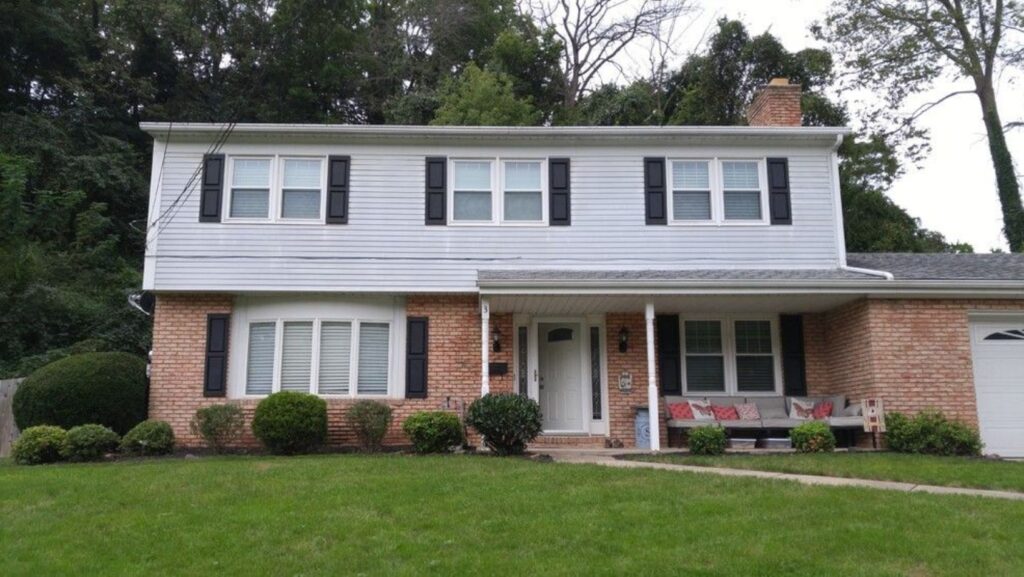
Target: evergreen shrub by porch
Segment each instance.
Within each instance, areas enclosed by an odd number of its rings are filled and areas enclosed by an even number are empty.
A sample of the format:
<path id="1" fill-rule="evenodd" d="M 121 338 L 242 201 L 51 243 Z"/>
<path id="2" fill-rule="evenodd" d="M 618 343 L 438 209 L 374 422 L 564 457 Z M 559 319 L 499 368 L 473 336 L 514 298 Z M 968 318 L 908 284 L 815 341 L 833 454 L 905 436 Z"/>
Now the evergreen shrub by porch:
<path id="1" fill-rule="evenodd" d="M 542 428 L 542 417 L 539 405 L 536 401 L 517 394 L 488 394 L 473 402 L 467 411 L 466 422 L 482 435 L 485 444 L 497 455 L 516 455 L 524 453 L 529 442 L 533 441 L 540 433 Z"/>
<path id="2" fill-rule="evenodd" d="M 390 426 L 392 419 L 392 411 L 389 405 L 377 401 L 363 400 L 355 403 L 349 408 L 347 414 L 348 420 L 351 424 L 362 449 L 369 452 L 374 452 L 380 450 L 384 438 Z"/>
<path id="3" fill-rule="evenodd" d="M 193 434 L 202 438 L 207 445 L 216 453 L 221 453 L 229 445 L 240 438 L 244 430 L 244 417 L 242 409 L 236 404 L 217 404 L 198 409 L 190 423 L 190 429 Z"/>
<path id="4" fill-rule="evenodd" d="M 148 456 L 165 455 L 173 452 L 175 444 L 175 438 L 172 427 L 165 421 L 153 420 L 146 420 L 131 429 L 121 440 L 121 451 L 129 455 Z"/>
<path id="5" fill-rule="evenodd" d="M 105 454 L 113 452 L 117 449 L 121 440 L 119 435 L 107 427 L 96 424 L 87 424 L 74 427 L 67 431 L 66 439 L 61 452 L 63 458 L 73 461 L 94 461 L 102 459 Z"/>
<path id="6" fill-rule="evenodd" d="M 269 395 L 257 405 L 252 424 L 253 433 L 269 451 L 278 454 L 294 454 L 311 452 L 319 448 L 325 443 L 327 435 L 327 405 L 325 400 L 314 395 L 305 393 L 284 391 Z"/>
<path id="7" fill-rule="evenodd" d="M 830 452 L 834 450 L 836 446 L 836 439 L 833 433 L 827 424 L 821 421 L 810 421 L 793 428 L 790 432 L 790 436 L 794 448 L 800 453 Z"/>
<path id="8" fill-rule="evenodd" d="M 144 420 L 147 414 L 147 380 L 145 374 L 146 361 L 136 356 L 121 352 L 100 352 L 73 355 L 49 364 L 34 372 L 20 384 L 15 394 L 12 407 L 17 425 L 22 430 L 39 425 L 53 425 L 69 428 L 85 424 L 100 424 L 122 434 Z"/>
<path id="9" fill-rule="evenodd" d="M 439 411 L 429 412 L 425 411 L 415 413 L 405 420 L 402 426 L 403 430 L 410 439 L 416 452 L 421 453 L 445 453 L 462 444 L 464 438 L 462 425 L 457 415 L 450 412 Z"/>
<path id="10" fill-rule="evenodd" d="M 898 452 L 950 456 L 956 455 L 973 456 L 980 455 L 983 446 L 978 431 L 962 423 L 948 419 L 944 414 L 938 411 L 925 410 L 912 417 L 908 417 L 900 413 L 892 413 L 887 416 L 887 426 L 886 439 L 890 449 Z"/>
<path id="11" fill-rule="evenodd" d="M 65 430 L 56 426 L 43 425 L 28 428 L 22 431 L 21 435 L 12 447 L 12 456 L 15 463 L 26 465 L 32 465 L 57 462 L 62 459 L 61 450 L 66 440 L 67 434 Z"/>
<path id="12" fill-rule="evenodd" d="M 718 426 L 711 425 L 699 427 L 690 430 L 688 438 L 688 445 L 691 453 L 695 455 L 704 455 L 711 456 L 724 454 L 728 443 L 727 437 L 724 429 Z"/>

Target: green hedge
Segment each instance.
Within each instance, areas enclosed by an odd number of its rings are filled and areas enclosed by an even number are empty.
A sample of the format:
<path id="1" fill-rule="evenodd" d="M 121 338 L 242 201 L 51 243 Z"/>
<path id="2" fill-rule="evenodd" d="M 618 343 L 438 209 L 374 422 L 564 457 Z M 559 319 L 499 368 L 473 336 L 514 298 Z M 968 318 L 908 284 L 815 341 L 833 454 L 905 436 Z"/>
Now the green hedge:
<path id="1" fill-rule="evenodd" d="M 124 436 L 121 443 L 121 450 L 127 454 L 143 456 L 164 455 L 173 452 L 175 444 L 175 436 L 171 427 L 167 422 L 156 420 L 147 420 L 137 425 Z"/>
<path id="2" fill-rule="evenodd" d="M 695 455 L 704 455 L 711 456 L 724 454 L 728 441 L 724 428 L 714 425 L 697 427 L 689 431 L 688 436 L 688 445 L 691 453 Z"/>
<path id="3" fill-rule="evenodd" d="M 120 436 L 109 428 L 95 424 L 88 424 L 75 427 L 69 430 L 61 453 L 64 458 L 73 461 L 93 461 L 102 459 L 104 455 L 117 449 L 121 440 Z"/>
<path id="4" fill-rule="evenodd" d="M 412 442 L 415 451 L 422 454 L 431 453 L 445 453 L 462 444 L 464 438 L 462 425 L 457 415 L 450 412 L 438 411 L 430 412 L 425 411 L 415 413 L 406 419 L 402 426 L 403 430 Z"/>
<path id="5" fill-rule="evenodd" d="M 489 394 L 471 403 L 465 421 L 482 435 L 485 443 L 492 451 L 499 455 L 515 455 L 524 453 L 529 442 L 533 441 L 540 433 L 542 428 L 542 415 L 538 402 L 516 394 Z"/>
<path id="6" fill-rule="evenodd" d="M 324 399 L 305 393 L 284 391 L 272 394 L 261 401 L 256 408 L 252 424 L 253 433 L 271 452 L 281 454 L 292 454 L 310 452 L 315 450 L 325 443 L 327 434 L 327 405 Z"/>
<path id="7" fill-rule="evenodd" d="M 105 352 L 74 355 L 47 365 L 31 374 L 18 388 L 13 399 L 13 410 L 17 426 L 23 430 L 40 425 L 55 425 L 66 429 L 85 424 L 100 424 L 123 434 L 145 419 L 147 414 L 147 383 L 144 360 L 131 354 L 118 352 Z"/>
<path id="8" fill-rule="evenodd" d="M 66 442 L 67 434 L 65 430 L 56 426 L 43 425 L 24 429 L 12 448 L 12 457 L 15 463 L 23 465 L 32 465 L 57 462 L 62 459 L 61 451 Z"/>
<path id="9" fill-rule="evenodd" d="M 824 452 L 830 452 L 834 450 L 836 446 L 836 439 L 833 433 L 827 424 L 821 421 L 810 421 L 793 428 L 790 432 L 790 437 L 794 448 L 799 452 L 805 453 Z"/>

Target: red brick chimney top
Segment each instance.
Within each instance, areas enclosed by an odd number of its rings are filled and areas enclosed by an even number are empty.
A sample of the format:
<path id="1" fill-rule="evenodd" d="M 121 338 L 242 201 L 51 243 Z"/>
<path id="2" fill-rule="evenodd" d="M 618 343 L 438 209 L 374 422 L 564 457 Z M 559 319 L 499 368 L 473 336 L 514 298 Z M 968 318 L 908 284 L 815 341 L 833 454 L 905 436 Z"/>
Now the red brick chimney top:
<path id="1" fill-rule="evenodd" d="M 756 94 L 747 111 L 747 118 L 749 126 L 801 126 L 802 122 L 801 97 L 803 88 L 798 84 L 791 84 L 787 78 L 774 78 Z"/>

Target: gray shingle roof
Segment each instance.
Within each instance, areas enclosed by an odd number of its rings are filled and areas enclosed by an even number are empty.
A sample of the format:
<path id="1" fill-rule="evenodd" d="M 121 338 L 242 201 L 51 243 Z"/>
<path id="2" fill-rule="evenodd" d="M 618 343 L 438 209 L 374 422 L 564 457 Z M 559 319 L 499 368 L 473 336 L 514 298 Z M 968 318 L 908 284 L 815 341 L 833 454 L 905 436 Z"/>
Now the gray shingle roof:
<path id="1" fill-rule="evenodd" d="M 1018 254 L 924 254 L 902 253 L 848 253 L 847 258 L 848 266 L 886 271 L 892 273 L 896 280 L 967 280 L 990 281 L 1024 281 L 1024 255 Z"/>
<path id="2" fill-rule="evenodd" d="M 699 269 L 697 270 L 617 270 L 607 271 L 585 270 L 480 270 L 477 277 L 481 281 L 631 281 L 757 281 L 872 280 L 884 281 L 881 277 L 838 269 Z"/>

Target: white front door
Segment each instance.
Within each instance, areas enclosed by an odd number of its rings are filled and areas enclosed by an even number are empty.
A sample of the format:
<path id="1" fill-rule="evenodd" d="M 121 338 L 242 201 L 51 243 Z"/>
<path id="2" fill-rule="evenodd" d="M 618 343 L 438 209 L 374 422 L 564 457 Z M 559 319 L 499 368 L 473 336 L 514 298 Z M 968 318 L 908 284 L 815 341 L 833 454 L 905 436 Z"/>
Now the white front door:
<path id="1" fill-rule="evenodd" d="M 1024 457 L 1024 372 L 1024 317 L 997 321 L 975 321 L 972 325 L 973 359 L 979 426 L 985 453 L 1009 457 Z"/>
<path id="2" fill-rule="evenodd" d="M 584 431 L 583 404 L 582 390 L 583 384 L 581 360 L 582 348 L 582 336 L 579 323 L 538 323 L 539 402 L 543 415 L 543 425 L 545 431 Z"/>

